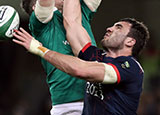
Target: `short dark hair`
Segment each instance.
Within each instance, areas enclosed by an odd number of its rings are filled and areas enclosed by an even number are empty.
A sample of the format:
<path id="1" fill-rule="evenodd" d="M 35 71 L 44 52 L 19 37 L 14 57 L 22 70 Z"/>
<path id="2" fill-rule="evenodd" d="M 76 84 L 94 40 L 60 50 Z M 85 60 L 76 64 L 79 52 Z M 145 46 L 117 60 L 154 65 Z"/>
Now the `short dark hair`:
<path id="1" fill-rule="evenodd" d="M 21 6 L 28 15 L 31 15 L 32 11 L 33 11 L 32 8 L 34 4 L 35 4 L 37 0 L 21 0 Z"/>
<path id="2" fill-rule="evenodd" d="M 129 32 L 127 36 L 130 37 L 134 38 L 136 41 L 136 42 L 132 50 L 132 56 L 136 58 L 138 58 L 138 56 L 144 48 L 146 45 L 150 37 L 148 29 L 142 22 L 140 22 L 133 18 L 126 18 L 119 20 L 122 21 L 127 22 L 131 24 L 131 27 Z"/>

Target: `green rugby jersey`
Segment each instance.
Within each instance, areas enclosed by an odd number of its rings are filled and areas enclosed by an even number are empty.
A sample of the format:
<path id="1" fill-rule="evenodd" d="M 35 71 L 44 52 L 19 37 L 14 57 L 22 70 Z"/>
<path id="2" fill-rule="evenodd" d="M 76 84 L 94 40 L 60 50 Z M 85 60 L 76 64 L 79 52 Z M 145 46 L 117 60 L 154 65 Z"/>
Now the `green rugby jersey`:
<path id="1" fill-rule="evenodd" d="M 71 76 L 59 70 L 42 58 L 41 61 L 44 68 L 47 74 L 47 78 L 46 80 L 48 84 L 50 93 L 51 95 L 52 105 L 66 103 L 82 99 L 84 98 L 85 90 L 85 81 Z M 73 53 L 69 44 L 66 39 L 66 32 L 63 25 L 63 17 L 61 13 L 57 10 L 56 10 L 51 21 L 45 24 L 41 23 L 36 17 L 34 13 L 33 12 L 30 18 L 30 22 L 29 26 L 33 36 L 43 44 L 43 46 L 47 47 L 49 49 L 60 53 L 69 55 L 73 55 Z M 87 7 L 85 3 L 81 0 L 82 16 L 82 24 L 88 32 L 92 40 L 92 44 L 96 45 L 92 31 L 90 26 L 90 22 L 94 13 Z"/>

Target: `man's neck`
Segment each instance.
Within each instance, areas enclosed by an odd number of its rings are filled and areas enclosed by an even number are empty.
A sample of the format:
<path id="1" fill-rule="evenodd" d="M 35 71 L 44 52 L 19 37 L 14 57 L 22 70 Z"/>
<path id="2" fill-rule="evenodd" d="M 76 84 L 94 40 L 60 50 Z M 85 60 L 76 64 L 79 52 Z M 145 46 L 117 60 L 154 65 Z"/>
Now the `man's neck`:
<path id="1" fill-rule="evenodd" d="M 125 49 L 119 50 L 110 50 L 110 48 L 107 52 L 107 55 L 105 56 L 114 58 L 118 57 L 123 56 L 128 56 L 132 55 L 131 50 L 126 50 L 128 49 L 124 50 Z"/>

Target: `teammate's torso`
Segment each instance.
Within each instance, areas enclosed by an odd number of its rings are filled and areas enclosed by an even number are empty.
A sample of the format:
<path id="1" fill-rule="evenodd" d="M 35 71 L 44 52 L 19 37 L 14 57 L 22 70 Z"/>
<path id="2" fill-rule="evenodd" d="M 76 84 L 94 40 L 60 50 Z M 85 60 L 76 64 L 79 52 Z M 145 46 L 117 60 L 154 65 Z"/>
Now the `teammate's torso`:
<path id="1" fill-rule="evenodd" d="M 42 63 L 45 70 L 47 74 L 47 83 L 48 83 L 50 87 L 50 91 L 53 104 L 58 104 L 66 102 L 69 102 L 82 99 L 84 95 L 84 93 L 85 81 L 75 78 L 57 69 L 49 63 L 43 59 L 42 58 Z M 34 13 L 32 15 L 30 19 L 30 28 L 32 32 L 32 35 L 38 40 L 46 47 L 52 50 L 56 51 L 60 53 L 69 55 L 73 55 L 73 53 L 69 44 L 66 38 L 66 32 L 63 25 L 63 18 L 61 13 L 58 10 L 54 12 L 54 15 L 51 21 L 46 24 L 39 22 Z M 94 12 L 91 12 L 85 4 L 81 1 L 82 5 L 82 23 L 84 27 L 85 27 L 91 38 L 94 45 L 96 45 L 95 42 L 91 29 L 90 25 L 90 21 L 92 17 L 93 13 Z"/>

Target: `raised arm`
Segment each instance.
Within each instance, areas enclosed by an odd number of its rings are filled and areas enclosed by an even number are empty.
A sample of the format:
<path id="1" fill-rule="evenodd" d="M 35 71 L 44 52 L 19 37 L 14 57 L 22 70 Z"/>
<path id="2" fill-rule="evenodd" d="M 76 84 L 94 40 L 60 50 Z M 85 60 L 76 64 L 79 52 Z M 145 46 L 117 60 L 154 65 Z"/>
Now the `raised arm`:
<path id="1" fill-rule="evenodd" d="M 105 72 L 105 68 L 103 64 L 101 63 L 94 62 L 90 62 L 84 61 L 76 57 L 71 56 L 67 55 L 61 54 L 57 52 L 46 49 L 48 48 L 43 47 L 41 43 L 36 40 L 28 33 L 24 30 L 25 29 L 20 28 L 20 31 L 16 31 L 16 33 L 14 33 L 14 35 L 18 40 L 13 39 L 14 42 L 23 46 L 30 52 L 34 54 L 38 55 L 42 57 L 57 68 L 64 72 L 76 77 L 82 79 L 89 81 L 96 82 L 103 82 Z"/>
<path id="2" fill-rule="evenodd" d="M 53 11 L 55 7 L 55 1 L 53 0 L 37 0 L 34 11 L 35 11 L 35 14 L 38 20 L 43 23 L 46 23 L 50 21 L 53 15 Z"/>
<path id="3" fill-rule="evenodd" d="M 69 42 L 75 55 L 77 56 L 82 48 L 89 42 L 91 42 L 90 38 L 87 32 L 82 26 L 81 22 L 82 18 L 81 15 L 80 0 L 65 0 L 64 3 L 63 12 L 64 26 L 66 30 L 66 35 L 67 39 Z"/>
<path id="4" fill-rule="evenodd" d="M 30 52 L 37 55 L 42 57 L 57 68 L 64 72 L 76 77 L 82 79 L 93 82 L 101 82 L 105 84 L 117 83 L 117 75 L 115 71 L 112 66 L 109 65 L 104 63 L 94 62 L 84 61 L 76 57 L 62 54 L 58 53 L 59 52 L 52 51 L 42 46 L 42 44 L 36 40 L 27 32 L 24 29 L 20 28 L 21 31 L 16 31 L 16 33 L 12 34 L 19 40 L 13 39 L 14 42 L 23 46 Z"/>

